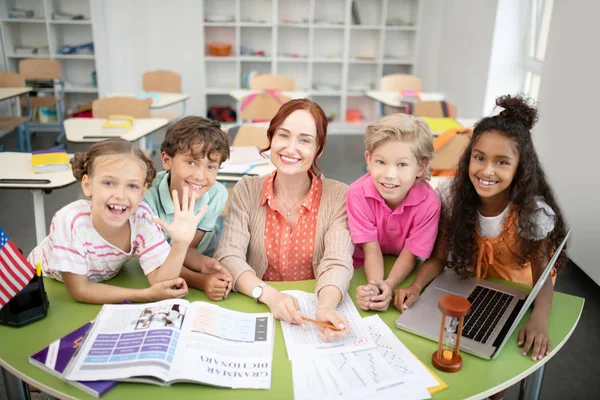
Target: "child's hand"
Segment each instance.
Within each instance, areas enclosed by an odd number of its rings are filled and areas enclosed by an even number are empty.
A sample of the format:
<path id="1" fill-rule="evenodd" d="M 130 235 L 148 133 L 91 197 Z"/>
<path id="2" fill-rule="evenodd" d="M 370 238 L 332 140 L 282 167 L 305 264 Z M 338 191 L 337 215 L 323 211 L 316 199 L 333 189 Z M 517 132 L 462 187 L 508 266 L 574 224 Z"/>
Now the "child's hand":
<path id="1" fill-rule="evenodd" d="M 398 310 L 402 312 L 412 305 L 417 299 L 420 295 L 420 290 L 419 290 L 411 285 L 405 288 L 400 288 L 395 291 L 394 298 L 394 307 L 398 309 Z"/>
<path id="2" fill-rule="evenodd" d="M 339 312 L 333 309 L 319 306 L 317 309 L 315 318 L 316 320 L 326 322 L 340 328 L 340 330 L 334 330 L 328 327 L 325 327 L 321 325 L 317 325 L 322 339 L 327 342 L 339 339 L 348 334 L 349 330 L 349 325 L 347 319 Z"/>
<path id="3" fill-rule="evenodd" d="M 379 294 L 379 289 L 374 285 L 368 284 L 366 285 L 362 285 L 356 288 L 356 297 L 357 303 L 360 309 L 366 311 L 370 310 L 369 305 L 372 297 Z"/>
<path id="4" fill-rule="evenodd" d="M 172 299 L 181 298 L 188 294 L 188 288 L 185 280 L 179 277 L 165 281 L 158 282 L 153 284 L 148 290 L 148 301 L 156 301 L 168 299 Z"/>
<path id="5" fill-rule="evenodd" d="M 191 200 L 188 194 L 189 190 L 187 186 L 183 188 L 183 196 L 180 208 L 179 205 L 180 204 L 177 191 L 173 190 L 172 194 L 174 207 L 174 218 L 172 223 L 168 224 L 159 218 L 154 216 L 153 221 L 161 226 L 169 235 L 173 244 L 179 244 L 187 246 L 193 240 L 198 224 L 208 209 L 208 206 L 203 207 L 197 215 L 194 215 L 194 209 L 196 197 L 196 193 L 192 193 Z"/>
<path id="6" fill-rule="evenodd" d="M 369 309 L 377 311 L 385 311 L 387 310 L 392 299 L 393 290 L 389 283 L 384 280 L 374 280 L 369 282 L 370 285 L 375 287 L 379 294 L 378 294 L 370 298 Z"/>
<path id="7" fill-rule="evenodd" d="M 219 261 L 211 257 L 205 257 L 200 267 L 200 272 L 204 274 L 211 274 L 225 270 L 226 270 Z"/>
<path id="8" fill-rule="evenodd" d="M 547 320 L 542 320 L 532 315 L 526 324 L 519 331 L 517 344 L 519 347 L 523 347 L 523 351 L 522 355 L 526 356 L 532 347 L 532 360 L 541 360 L 544 356 L 549 354 L 551 350 L 551 344 L 547 329 Z"/>
<path id="9" fill-rule="evenodd" d="M 231 285 L 231 276 L 227 270 L 223 270 L 223 271 L 207 275 L 202 286 L 202 289 L 206 294 L 210 301 L 220 301 L 224 299 L 229 292 Z"/>

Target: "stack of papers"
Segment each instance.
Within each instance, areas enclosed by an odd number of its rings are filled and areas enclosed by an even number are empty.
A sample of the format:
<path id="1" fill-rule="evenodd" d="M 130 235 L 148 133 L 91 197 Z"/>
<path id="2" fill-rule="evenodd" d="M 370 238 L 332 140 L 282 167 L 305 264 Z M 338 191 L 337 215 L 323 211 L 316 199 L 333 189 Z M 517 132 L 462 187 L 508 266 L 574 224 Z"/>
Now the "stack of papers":
<path id="1" fill-rule="evenodd" d="M 272 166 L 267 154 L 261 154 L 257 146 L 232 146 L 230 149 L 230 158 L 223 163 L 219 172 L 223 174 L 249 174 L 254 171 L 259 166 L 265 166 L 265 171 L 270 172 Z"/>
<path id="2" fill-rule="evenodd" d="M 32 166 L 34 173 L 45 173 L 65 171 L 69 169 L 69 159 L 65 150 L 55 149 L 32 151 Z"/>
<path id="3" fill-rule="evenodd" d="M 319 337 L 317 325 L 308 323 L 303 326 L 281 323 L 289 359 L 292 363 L 294 394 L 295 400 L 322 398 L 381 399 L 431 399 L 430 393 L 447 387 L 421 363 L 400 341 L 378 315 L 361 319 L 358 311 L 347 294 L 337 310 L 348 319 L 350 332 L 344 339 L 333 342 L 325 342 Z M 316 295 L 298 291 L 285 291 L 298 299 L 301 314 L 310 317 L 314 316 L 319 301 Z"/>

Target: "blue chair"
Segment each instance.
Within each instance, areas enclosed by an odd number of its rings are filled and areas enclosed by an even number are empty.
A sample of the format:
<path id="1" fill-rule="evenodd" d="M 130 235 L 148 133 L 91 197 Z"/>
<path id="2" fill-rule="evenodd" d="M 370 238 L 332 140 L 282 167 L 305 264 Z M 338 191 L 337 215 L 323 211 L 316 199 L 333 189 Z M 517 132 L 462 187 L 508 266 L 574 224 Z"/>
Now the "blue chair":
<path id="1" fill-rule="evenodd" d="M 24 116 L 6 116 L 0 117 L 0 137 L 13 131 L 17 132 L 18 138 L 18 151 L 24 151 L 31 152 L 31 143 L 30 138 L 29 123 L 32 113 L 32 106 L 28 93 L 23 96 L 28 106 L 28 114 Z M 24 77 L 16 73 L 0 72 L 0 87 L 7 88 L 22 88 L 26 86 Z"/>

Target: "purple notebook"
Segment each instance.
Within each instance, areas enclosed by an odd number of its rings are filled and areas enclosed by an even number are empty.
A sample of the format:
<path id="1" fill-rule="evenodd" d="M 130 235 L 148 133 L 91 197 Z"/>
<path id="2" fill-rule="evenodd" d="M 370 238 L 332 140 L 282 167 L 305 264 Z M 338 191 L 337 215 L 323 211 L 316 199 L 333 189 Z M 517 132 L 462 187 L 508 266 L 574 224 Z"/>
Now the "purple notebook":
<path id="1" fill-rule="evenodd" d="M 89 322 L 83 326 L 50 344 L 49 346 L 30 356 L 30 363 L 45 370 L 55 376 L 97 398 L 103 395 L 118 383 L 115 381 L 70 381 L 63 379 L 63 374 L 69 362 L 88 331 L 91 327 L 93 323 Z"/>

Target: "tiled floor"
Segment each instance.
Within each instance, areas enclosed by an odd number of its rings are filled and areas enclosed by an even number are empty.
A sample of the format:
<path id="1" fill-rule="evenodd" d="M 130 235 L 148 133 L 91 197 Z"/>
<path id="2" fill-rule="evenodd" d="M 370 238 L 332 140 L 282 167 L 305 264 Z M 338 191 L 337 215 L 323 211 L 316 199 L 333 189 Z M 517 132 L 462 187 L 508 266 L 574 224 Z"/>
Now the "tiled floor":
<path id="1" fill-rule="evenodd" d="M 556 290 L 586 298 L 586 302 L 582 316 L 578 326 L 570 339 L 559 353 L 547 365 L 542 394 L 543 400 L 564 399 L 595 399 L 600 398 L 599 362 L 594 349 L 600 348 L 600 290 L 596 284 L 574 265 L 570 264 L 566 271 L 557 279 Z M 327 177 L 350 183 L 365 172 L 363 137 L 358 135 L 331 135 L 328 139 L 326 150 L 318 162 Z M 28 252 L 35 246 L 35 233 L 31 194 L 26 190 L 0 190 L 0 224 L 14 242 L 18 244 L 24 252 Z M 47 224 L 58 209 L 81 196 L 80 185 L 76 184 L 70 187 L 54 191 L 45 197 L 46 220 Z M 33 141 L 35 149 L 46 148 L 52 146 L 52 138 L 47 134 L 38 134 Z M 506 394 L 505 399 L 518 399 L 518 387 L 515 386 Z M 154 134 L 154 143 L 160 143 L 164 134 Z M 10 147 L 14 147 L 14 141 L 10 139 L 0 141 Z M 0 400 L 5 398 L 3 385 L 0 378 Z M 158 156 L 154 156 L 154 161 L 159 162 Z"/>

